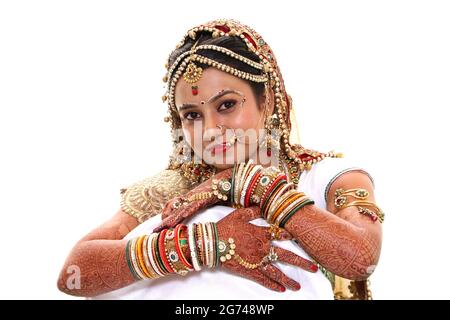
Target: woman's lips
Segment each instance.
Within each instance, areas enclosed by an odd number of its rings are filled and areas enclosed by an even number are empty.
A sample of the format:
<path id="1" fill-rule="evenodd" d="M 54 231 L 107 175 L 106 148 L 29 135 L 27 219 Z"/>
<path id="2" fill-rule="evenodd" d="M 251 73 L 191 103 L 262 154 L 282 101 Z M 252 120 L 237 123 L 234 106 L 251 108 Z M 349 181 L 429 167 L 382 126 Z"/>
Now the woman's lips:
<path id="1" fill-rule="evenodd" d="M 224 153 L 231 147 L 231 144 L 229 143 L 224 143 L 218 144 L 212 147 L 211 152 L 214 155 Z"/>

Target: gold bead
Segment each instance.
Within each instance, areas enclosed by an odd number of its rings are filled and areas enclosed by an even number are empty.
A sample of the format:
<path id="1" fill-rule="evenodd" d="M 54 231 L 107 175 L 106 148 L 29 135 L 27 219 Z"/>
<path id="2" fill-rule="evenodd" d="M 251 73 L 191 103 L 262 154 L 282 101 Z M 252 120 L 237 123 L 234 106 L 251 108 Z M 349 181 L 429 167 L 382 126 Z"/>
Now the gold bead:
<path id="1" fill-rule="evenodd" d="M 195 40 L 196 34 L 193 30 L 192 30 L 188 32 L 189 37 L 194 40 Z"/>

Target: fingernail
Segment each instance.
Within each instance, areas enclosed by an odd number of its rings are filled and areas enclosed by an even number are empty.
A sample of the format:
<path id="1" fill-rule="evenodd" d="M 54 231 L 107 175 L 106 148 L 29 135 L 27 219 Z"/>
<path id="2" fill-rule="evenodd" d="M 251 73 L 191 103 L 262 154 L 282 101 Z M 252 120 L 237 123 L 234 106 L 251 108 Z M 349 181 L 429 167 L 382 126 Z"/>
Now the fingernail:
<path id="1" fill-rule="evenodd" d="M 301 285 L 298 283 L 297 282 L 294 286 L 294 289 L 297 291 L 301 289 Z"/>
<path id="2" fill-rule="evenodd" d="M 310 267 L 311 271 L 316 272 L 318 271 L 318 266 L 317 265 L 313 265 Z"/>
<path id="3" fill-rule="evenodd" d="M 280 287 L 279 290 L 281 292 L 285 292 L 286 290 L 286 288 L 284 287 Z"/>

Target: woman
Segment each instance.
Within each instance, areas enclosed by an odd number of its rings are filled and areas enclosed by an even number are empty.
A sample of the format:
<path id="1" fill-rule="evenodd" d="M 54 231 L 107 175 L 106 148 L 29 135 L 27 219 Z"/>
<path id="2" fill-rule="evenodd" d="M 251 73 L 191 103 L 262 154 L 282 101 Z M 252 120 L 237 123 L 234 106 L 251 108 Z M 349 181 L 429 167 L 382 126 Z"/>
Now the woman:
<path id="1" fill-rule="evenodd" d="M 69 255 L 58 279 L 58 289 L 69 294 L 102 298 L 193 299 L 235 298 L 248 299 L 326 299 L 337 298 L 369 298 L 366 282 L 378 261 L 381 247 L 381 223 L 385 216 L 375 203 L 372 178 L 365 170 L 352 166 L 332 152 L 325 154 L 291 143 L 292 101 L 286 92 L 282 77 L 272 50 L 254 30 L 234 20 L 216 20 L 191 29 L 168 58 L 166 77 L 167 90 L 162 100 L 168 102 L 169 114 L 166 119 L 172 126 L 174 151 L 167 170 L 122 190 L 121 209 L 112 219 L 80 240 Z M 79 286 L 72 286 L 70 266 L 79 266 Z M 317 272 L 317 264 L 308 260 L 315 260 L 324 272 Z M 348 285 L 342 278 L 355 280 Z"/>

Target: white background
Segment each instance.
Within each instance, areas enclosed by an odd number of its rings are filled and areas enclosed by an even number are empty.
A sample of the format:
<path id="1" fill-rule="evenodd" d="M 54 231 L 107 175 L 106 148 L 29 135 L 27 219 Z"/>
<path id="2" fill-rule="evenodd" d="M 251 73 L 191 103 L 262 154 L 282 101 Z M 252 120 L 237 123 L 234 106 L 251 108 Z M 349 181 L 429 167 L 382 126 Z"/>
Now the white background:
<path id="1" fill-rule="evenodd" d="M 163 122 L 166 106 L 162 103 L 164 66 L 167 56 L 189 27 L 217 18 L 235 18 L 255 28 L 274 49 L 299 118 L 302 145 L 325 152 L 334 149 L 367 164 L 376 181 L 376 198 L 386 213 L 382 255 L 379 266 L 372 278 L 373 295 L 378 299 L 450 298 L 448 271 L 449 214 L 448 205 L 448 110 L 450 106 L 450 9 L 448 1 L 180 1 L 16 1 L 0 1 L 0 204 L 1 215 L 0 246 L 0 298 L 71 299 L 56 289 L 57 276 L 70 249 L 80 237 L 113 215 L 119 209 L 119 189 L 165 167 L 170 149 L 168 126 Z"/>

